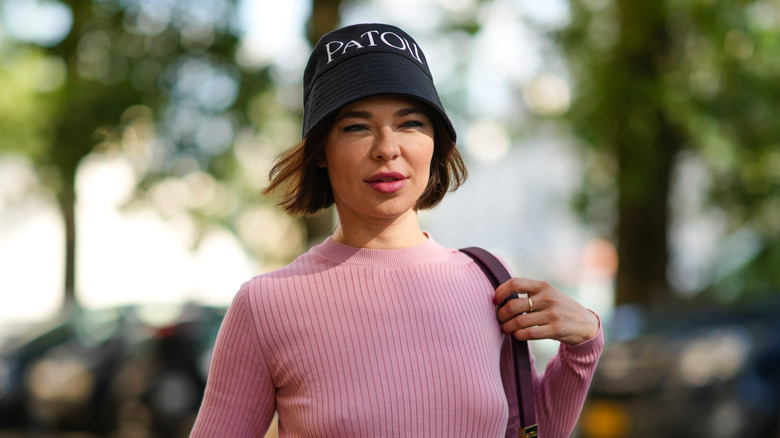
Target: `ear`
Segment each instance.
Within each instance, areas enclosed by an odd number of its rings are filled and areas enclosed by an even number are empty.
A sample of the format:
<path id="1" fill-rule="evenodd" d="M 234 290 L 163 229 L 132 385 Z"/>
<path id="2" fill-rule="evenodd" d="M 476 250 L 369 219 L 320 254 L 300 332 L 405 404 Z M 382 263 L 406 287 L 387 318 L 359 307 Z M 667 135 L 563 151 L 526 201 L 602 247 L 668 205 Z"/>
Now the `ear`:
<path id="1" fill-rule="evenodd" d="M 319 161 L 317 164 L 318 167 L 322 168 L 326 168 L 327 166 L 325 161 L 323 160 L 324 161 Z"/>

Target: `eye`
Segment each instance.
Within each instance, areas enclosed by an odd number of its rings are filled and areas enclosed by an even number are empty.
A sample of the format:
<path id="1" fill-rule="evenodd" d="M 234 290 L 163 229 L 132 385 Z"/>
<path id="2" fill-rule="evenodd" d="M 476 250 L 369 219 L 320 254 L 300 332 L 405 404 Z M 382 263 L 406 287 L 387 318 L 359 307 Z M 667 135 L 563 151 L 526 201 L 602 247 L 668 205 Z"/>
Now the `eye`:
<path id="1" fill-rule="evenodd" d="M 402 127 L 411 128 L 421 127 L 425 125 L 423 122 L 419 120 L 410 120 L 405 122 L 401 125 Z"/>
<path id="2" fill-rule="evenodd" d="M 368 129 L 365 125 L 355 124 L 353 125 L 349 125 L 344 127 L 343 130 L 345 132 L 360 132 Z"/>

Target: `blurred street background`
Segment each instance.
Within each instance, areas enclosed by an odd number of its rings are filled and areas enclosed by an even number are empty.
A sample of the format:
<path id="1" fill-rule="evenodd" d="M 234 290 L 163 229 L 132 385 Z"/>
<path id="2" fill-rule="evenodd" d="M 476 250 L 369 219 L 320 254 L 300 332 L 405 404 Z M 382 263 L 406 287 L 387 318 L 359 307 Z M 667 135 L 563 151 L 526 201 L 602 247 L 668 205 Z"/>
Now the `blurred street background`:
<path id="1" fill-rule="evenodd" d="M 332 232 L 333 211 L 311 219 L 290 219 L 271 200 L 261 197 L 274 156 L 300 141 L 302 105 L 301 77 L 310 49 L 322 34 L 339 26 L 359 22 L 389 22 L 407 30 L 425 50 L 438 90 L 454 123 L 470 175 L 466 185 L 420 216 L 424 228 L 445 247 L 483 246 L 501 255 L 519 276 L 546 279 L 601 315 L 608 341 L 576 433 L 581 438 L 664 437 L 780 437 L 780 52 L 780 0 L 547 0 L 0 0 L 0 438 L 186 438 L 200 402 L 215 334 L 233 295 L 249 277 L 281 267 Z M 551 342 L 533 343 L 540 371 L 557 347 Z"/>

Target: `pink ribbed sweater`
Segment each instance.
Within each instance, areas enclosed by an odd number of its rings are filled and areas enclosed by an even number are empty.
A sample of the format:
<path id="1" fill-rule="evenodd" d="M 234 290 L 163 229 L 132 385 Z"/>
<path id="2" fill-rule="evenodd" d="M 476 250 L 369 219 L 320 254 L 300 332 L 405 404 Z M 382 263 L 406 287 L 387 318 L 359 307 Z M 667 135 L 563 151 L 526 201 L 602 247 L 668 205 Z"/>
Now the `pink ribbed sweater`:
<path id="1" fill-rule="evenodd" d="M 393 250 L 355 249 L 328 239 L 282 269 L 253 278 L 242 286 L 226 314 L 215 347 L 204 398 L 191 437 L 262 437 L 277 410 L 280 437 L 516 437 L 517 419 L 513 379 L 509 375 L 512 360 L 495 316 L 492 286 L 471 259 L 456 250 L 444 248 L 431 239 L 417 247 Z M 542 376 L 534 376 L 540 436 L 544 438 L 568 437 L 574 428 L 605 340 L 601 330 L 595 338 L 575 346 L 562 345 Z"/>

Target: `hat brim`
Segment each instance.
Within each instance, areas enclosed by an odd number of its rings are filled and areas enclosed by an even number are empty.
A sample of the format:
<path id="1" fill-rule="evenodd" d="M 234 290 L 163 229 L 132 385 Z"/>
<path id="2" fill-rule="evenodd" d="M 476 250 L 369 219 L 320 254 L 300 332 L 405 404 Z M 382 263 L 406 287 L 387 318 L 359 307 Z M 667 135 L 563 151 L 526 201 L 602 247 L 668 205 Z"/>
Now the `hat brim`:
<path id="1" fill-rule="evenodd" d="M 432 80 L 423 70 L 406 57 L 384 52 L 373 52 L 354 57 L 342 65 L 325 72 L 317 78 L 305 102 L 306 109 L 303 130 L 303 137 L 307 136 L 313 128 L 330 114 L 350 103 L 366 97 L 383 94 L 400 94 L 415 97 L 427 103 L 440 114 L 454 141 L 457 133 L 444 110 Z"/>

